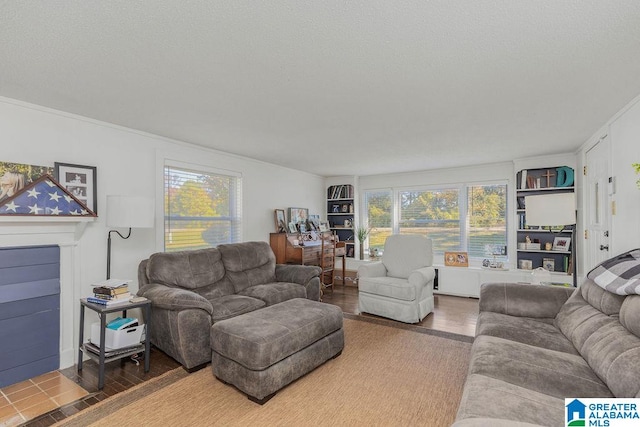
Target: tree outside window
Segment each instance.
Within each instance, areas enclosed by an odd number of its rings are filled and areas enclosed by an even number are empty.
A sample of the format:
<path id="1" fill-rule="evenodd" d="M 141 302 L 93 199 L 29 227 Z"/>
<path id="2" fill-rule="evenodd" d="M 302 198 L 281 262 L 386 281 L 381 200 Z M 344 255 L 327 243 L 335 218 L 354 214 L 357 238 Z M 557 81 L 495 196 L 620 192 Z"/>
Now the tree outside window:
<path id="1" fill-rule="evenodd" d="M 170 251 L 205 248 L 215 246 L 222 243 L 233 243 L 241 240 L 240 192 L 241 182 L 241 177 L 194 170 L 172 166 L 165 166 L 165 250 Z"/>

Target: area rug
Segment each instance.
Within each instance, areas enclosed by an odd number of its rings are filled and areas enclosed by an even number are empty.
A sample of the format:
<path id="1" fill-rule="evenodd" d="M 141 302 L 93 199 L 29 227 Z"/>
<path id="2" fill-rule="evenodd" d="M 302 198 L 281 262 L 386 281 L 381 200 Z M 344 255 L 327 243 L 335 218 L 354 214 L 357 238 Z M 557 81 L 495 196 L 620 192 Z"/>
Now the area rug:
<path id="1" fill-rule="evenodd" d="M 341 356 L 326 363 L 283 389 L 264 405 L 257 405 L 236 389 L 215 379 L 209 367 L 160 387 L 153 380 L 104 401 L 58 424 L 60 426 L 113 426 L 165 425 L 276 426 L 394 425 L 449 426 L 454 420 L 468 368 L 471 346 L 469 342 L 414 331 L 409 329 L 345 318 L 345 348 Z M 169 383 L 174 375 L 180 376 L 179 370 L 165 374 L 164 381 Z"/>

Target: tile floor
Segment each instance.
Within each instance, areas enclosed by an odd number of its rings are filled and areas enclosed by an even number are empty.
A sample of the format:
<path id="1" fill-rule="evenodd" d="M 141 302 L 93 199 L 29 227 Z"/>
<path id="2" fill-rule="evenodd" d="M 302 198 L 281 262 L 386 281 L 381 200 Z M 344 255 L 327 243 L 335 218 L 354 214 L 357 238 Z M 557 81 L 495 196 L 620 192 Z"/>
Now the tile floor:
<path id="1" fill-rule="evenodd" d="M 90 393 L 56 370 L 39 376 L 23 382 L 0 388 L 0 426 L 16 426 L 57 408 L 82 398 Z"/>

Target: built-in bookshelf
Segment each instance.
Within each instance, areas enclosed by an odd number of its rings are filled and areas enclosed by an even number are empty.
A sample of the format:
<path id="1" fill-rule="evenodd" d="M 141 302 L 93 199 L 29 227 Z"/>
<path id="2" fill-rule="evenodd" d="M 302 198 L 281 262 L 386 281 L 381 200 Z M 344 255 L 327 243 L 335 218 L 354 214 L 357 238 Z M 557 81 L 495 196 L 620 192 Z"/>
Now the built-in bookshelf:
<path id="1" fill-rule="evenodd" d="M 330 228 L 338 237 L 339 241 L 345 242 L 346 257 L 354 257 L 355 253 L 354 224 L 355 213 L 354 194 L 354 187 L 351 185 L 333 185 L 328 187 L 327 192 L 327 218 Z"/>
<path id="2" fill-rule="evenodd" d="M 518 222 L 517 237 L 517 268 L 524 270 L 530 270 L 542 267 L 556 274 L 571 274 L 573 270 L 574 255 L 572 227 L 553 226 L 528 226 L 526 216 L 526 198 L 533 195 L 574 193 L 574 170 L 566 166 L 526 169 L 518 172 L 516 178 L 517 189 L 516 194 L 516 217 Z M 553 209 L 554 205 L 548 208 Z"/>

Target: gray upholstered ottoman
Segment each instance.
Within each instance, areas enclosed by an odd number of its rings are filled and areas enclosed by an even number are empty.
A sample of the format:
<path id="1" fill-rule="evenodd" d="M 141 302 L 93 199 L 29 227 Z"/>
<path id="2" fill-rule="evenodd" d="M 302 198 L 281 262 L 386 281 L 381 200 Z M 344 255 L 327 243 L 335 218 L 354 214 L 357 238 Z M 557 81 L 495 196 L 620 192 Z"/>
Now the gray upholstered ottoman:
<path id="1" fill-rule="evenodd" d="M 250 399 L 262 404 L 272 397 L 277 391 L 330 359 L 339 356 L 344 346 L 343 317 L 340 307 L 305 299 L 297 298 L 215 323 L 211 329 L 212 367 L 214 375 L 224 382 L 232 384 L 248 395 Z"/>

